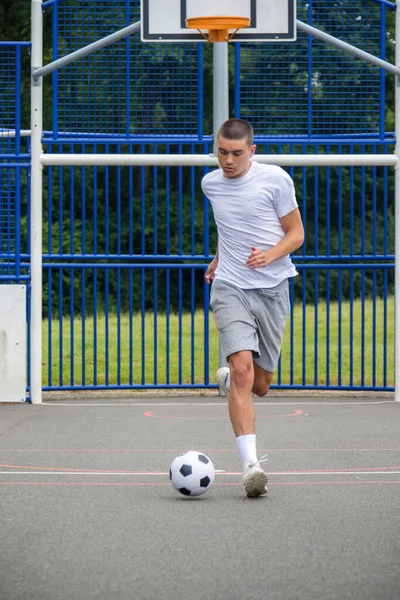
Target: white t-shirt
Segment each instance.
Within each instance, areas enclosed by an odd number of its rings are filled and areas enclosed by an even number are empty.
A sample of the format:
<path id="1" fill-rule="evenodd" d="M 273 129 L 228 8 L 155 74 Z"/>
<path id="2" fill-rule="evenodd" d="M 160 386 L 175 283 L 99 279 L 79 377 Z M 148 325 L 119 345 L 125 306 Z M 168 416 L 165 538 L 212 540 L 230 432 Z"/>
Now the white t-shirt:
<path id="1" fill-rule="evenodd" d="M 245 265 L 253 246 L 265 251 L 276 245 L 285 235 L 279 219 L 288 214 L 298 207 L 293 182 L 289 175 L 280 167 L 272 165 L 266 165 L 251 161 L 251 167 L 245 175 L 236 179 L 224 178 L 223 170 L 219 169 L 207 174 L 201 182 L 202 190 L 211 203 L 218 232 L 218 249 L 219 259 L 214 278 L 227 281 L 243 289 L 266 288 L 275 286 L 285 279 L 297 275 L 296 269 L 288 255 L 277 260 L 265 267 L 253 269 Z"/>

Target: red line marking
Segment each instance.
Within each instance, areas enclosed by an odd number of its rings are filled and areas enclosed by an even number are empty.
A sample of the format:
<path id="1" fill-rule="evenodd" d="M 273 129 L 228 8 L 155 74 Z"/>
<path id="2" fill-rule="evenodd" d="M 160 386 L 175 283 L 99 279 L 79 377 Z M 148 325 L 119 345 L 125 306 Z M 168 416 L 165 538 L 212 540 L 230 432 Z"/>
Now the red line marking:
<path id="1" fill-rule="evenodd" d="M 180 453 L 186 451 L 188 448 L 180 448 L 176 449 L 11 449 L 0 449 L 0 453 L 25 453 L 29 454 L 36 453 L 63 453 L 67 454 L 72 453 L 173 453 Z M 285 448 L 281 449 L 277 448 L 259 448 L 260 452 L 277 453 L 302 453 L 306 452 L 313 453 L 337 453 L 342 452 L 346 453 L 392 452 L 400 452 L 400 448 Z M 216 453 L 237 453 L 237 449 L 232 448 L 228 449 L 207 449 L 203 452 Z"/>
<path id="2" fill-rule="evenodd" d="M 108 486 L 117 487 L 126 486 L 131 487 L 135 486 L 139 487 L 158 486 L 170 486 L 170 483 L 165 483 L 157 482 L 153 483 L 147 482 L 137 482 L 133 483 L 127 482 L 39 482 L 15 481 L 13 482 L 0 482 L 0 486 L 3 485 L 45 485 L 68 486 Z"/>
<path id="3" fill-rule="evenodd" d="M 400 484 L 400 481 L 391 481 L 337 481 L 329 481 L 307 482 L 278 482 L 272 483 L 268 482 L 268 487 L 272 486 L 295 485 L 381 485 L 396 484 Z"/>
<path id="4" fill-rule="evenodd" d="M 163 475 L 168 472 L 127 470 L 117 469 L 90 469 L 80 468 L 58 467 L 47 467 L 4 464 L 0 464 L 0 469 L 9 469 L 50 472 L 65 473 L 72 473 L 103 474 L 124 474 L 149 476 L 152 475 Z M 351 467 L 336 469 L 305 469 L 277 471 L 269 472 L 269 474 L 281 475 L 282 474 L 311 474 L 328 473 L 332 474 L 336 473 L 341 474 L 354 471 L 370 473 L 386 471 L 400 471 L 400 466 L 384 466 L 382 467 Z M 236 472 L 224 471 L 219 475 L 241 475 L 241 472 Z"/>
<path id="5" fill-rule="evenodd" d="M 267 470 L 267 475 L 304 474 L 321 474 L 325 473 L 334 474 L 346 474 L 347 472 L 352 473 L 355 471 L 357 472 L 370 473 L 392 471 L 400 471 L 400 465 L 395 467 L 360 467 L 336 469 L 317 469 L 313 470 L 307 469 L 294 470 L 274 471 Z M 216 474 L 225 476 L 230 475 L 242 475 L 242 472 L 237 472 L 223 471 Z"/>
<path id="6" fill-rule="evenodd" d="M 138 471 L 115 469 L 110 469 L 106 470 L 100 469 L 70 468 L 58 467 L 44 467 L 32 466 L 20 465 L 0 464 L 0 468 L 22 469 L 46 471 L 69 472 L 97 473 L 104 474 L 112 473 L 131 474 L 160 474 L 157 472 L 152 473 L 148 471 Z"/>
<path id="7" fill-rule="evenodd" d="M 87 486 L 92 486 L 96 487 L 100 486 L 119 487 L 152 487 L 157 486 L 170 487 L 171 484 L 166 482 L 161 483 L 121 482 L 45 482 L 12 481 L 8 482 L 0 482 L 0 486 Z M 289 486 L 308 485 L 312 486 L 319 485 L 385 485 L 400 484 L 400 481 L 303 481 L 301 482 L 269 482 L 267 487 L 282 486 Z M 213 487 L 242 487 L 242 483 L 213 483 Z"/>
<path id="8" fill-rule="evenodd" d="M 394 466 L 392 467 L 355 467 L 351 468 L 331 469 L 324 469 L 302 470 L 304 469 L 291 471 L 289 472 L 291 473 L 340 473 L 356 471 L 370 472 L 379 471 L 400 470 L 400 466 Z M 288 472 L 287 470 L 283 472 Z"/>
<path id="9" fill-rule="evenodd" d="M 152 411 L 145 411 L 143 416 L 161 419 L 182 419 L 199 421 L 210 420 L 224 420 L 229 419 L 229 416 L 211 417 L 201 417 L 179 416 L 154 415 Z M 303 410 L 295 410 L 294 412 L 289 414 L 275 415 L 271 415 L 257 416 L 257 419 L 282 418 L 299 416 L 303 414 Z"/>

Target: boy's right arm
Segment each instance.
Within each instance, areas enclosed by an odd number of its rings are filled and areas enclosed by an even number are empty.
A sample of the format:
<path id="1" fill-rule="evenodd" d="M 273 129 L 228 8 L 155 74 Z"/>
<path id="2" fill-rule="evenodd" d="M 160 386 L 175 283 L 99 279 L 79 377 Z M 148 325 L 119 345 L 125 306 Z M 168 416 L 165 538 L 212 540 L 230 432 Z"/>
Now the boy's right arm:
<path id="1" fill-rule="evenodd" d="M 206 272 L 204 278 L 209 285 L 214 278 L 214 273 L 218 265 L 218 246 L 217 248 L 215 256 L 215 257 L 209 265 Z"/>

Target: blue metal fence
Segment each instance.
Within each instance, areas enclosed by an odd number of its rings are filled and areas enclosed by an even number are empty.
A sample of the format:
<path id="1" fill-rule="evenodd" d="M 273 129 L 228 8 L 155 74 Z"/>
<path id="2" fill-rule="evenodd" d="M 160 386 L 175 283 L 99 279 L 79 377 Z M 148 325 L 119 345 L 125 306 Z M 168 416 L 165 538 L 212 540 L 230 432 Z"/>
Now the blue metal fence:
<path id="1" fill-rule="evenodd" d="M 211 387 L 218 354 L 218 341 L 208 311 L 208 290 L 203 281 L 204 268 L 213 255 L 216 239 L 208 204 L 198 191 L 202 170 L 171 167 L 161 168 L 76 167 L 68 169 L 67 180 L 68 207 L 49 196 L 53 227 L 44 259 L 48 285 L 48 345 L 55 368 L 48 371 L 47 389 L 168 387 Z M 393 307 L 394 269 L 393 258 L 394 232 L 389 223 L 393 212 L 390 190 L 393 186 L 393 173 L 387 168 L 331 167 L 327 169 L 302 167 L 289 169 L 296 185 L 307 234 L 306 242 L 294 259 L 300 275 L 291 282 L 292 312 L 283 353 L 274 385 L 280 388 L 351 389 L 391 389 L 393 385 Z M 49 169 L 49 190 L 58 191 L 65 169 Z M 86 197 L 87 177 L 93 178 L 93 197 Z M 369 151 L 385 151 L 389 145 L 370 145 Z M 307 206 L 308 189 L 312 191 L 313 206 Z M 361 146 L 354 145 L 351 151 L 358 152 Z"/>
<path id="2" fill-rule="evenodd" d="M 208 289 L 202 276 L 215 251 L 216 233 L 208 203 L 200 191 L 200 180 L 206 170 L 193 167 L 50 167 L 45 171 L 44 300 L 44 390 L 176 388 L 212 388 L 218 360 L 218 341 L 208 303 Z M 391 169 L 374 167 L 290 168 L 306 230 L 306 242 L 293 258 L 300 275 L 291 281 L 292 310 L 274 387 L 284 389 L 393 390 L 394 378 L 394 192 L 394 177 Z M 212 99 L 211 44 L 141 44 L 136 35 L 52 74 L 52 109 L 46 111 L 45 151 L 56 153 L 208 153 L 212 151 Z M 392 153 L 395 135 L 386 129 L 385 101 L 390 90 L 384 72 L 299 33 L 296 44 L 238 44 L 230 46 L 232 116 L 248 118 L 254 125 L 258 150 L 263 153 Z M 343 0 L 340 9 L 320 0 L 298 1 L 298 18 L 383 58 L 391 58 L 390 18 L 392 3 L 369 0 L 359 3 Z M 139 0 L 95 0 L 78 6 L 77 0 L 55 0 L 44 4 L 53 14 L 52 56 L 54 60 L 139 19 Z M 29 250 L 22 249 L 20 272 L 28 273 Z M 7 193 L 16 196 L 13 186 L 7 184 Z"/>
<path id="3" fill-rule="evenodd" d="M 22 42 L 0 42 L 0 77 L 1 91 L 0 114 L 0 282 L 7 283 L 19 283 L 29 279 L 27 273 L 21 266 L 21 257 L 23 242 L 21 238 L 21 219 L 27 219 L 27 184 L 29 173 L 29 155 L 26 142 L 21 135 L 22 125 L 21 121 L 22 83 L 22 57 L 27 54 L 30 44 Z"/>

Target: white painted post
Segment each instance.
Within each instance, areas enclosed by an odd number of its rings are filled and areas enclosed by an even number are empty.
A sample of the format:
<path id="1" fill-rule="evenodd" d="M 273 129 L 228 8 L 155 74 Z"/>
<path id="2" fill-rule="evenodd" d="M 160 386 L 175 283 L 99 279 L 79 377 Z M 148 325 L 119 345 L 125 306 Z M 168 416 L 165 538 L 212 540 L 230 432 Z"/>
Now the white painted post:
<path id="1" fill-rule="evenodd" d="M 0 383 L 0 403 L 25 402 L 26 388 L 26 285 L 0 285 Z"/>
<path id="2" fill-rule="evenodd" d="M 213 44 L 213 119 L 214 153 L 216 156 L 216 136 L 219 128 L 223 122 L 229 118 L 229 77 L 228 54 L 228 42 L 219 42 Z"/>
<path id="3" fill-rule="evenodd" d="M 216 139 L 218 130 L 222 123 L 229 118 L 229 73 L 228 50 L 228 42 L 213 43 L 213 131 L 214 153 L 216 156 Z M 219 342 L 219 351 L 218 366 L 219 368 L 227 365 L 226 359 L 220 342 Z"/>
<path id="4" fill-rule="evenodd" d="M 395 167 L 395 400 L 400 402 L 400 161 L 400 77 L 396 75 L 395 98 L 395 135 L 396 139 L 395 154 L 397 158 L 397 163 Z M 395 62 L 396 66 L 400 67 L 400 0 L 397 0 L 395 24 L 396 28 L 395 39 L 396 37 L 395 56 Z"/>
<path id="5" fill-rule="evenodd" d="M 30 399 L 33 404 L 40 404 L 42 400 L 42 194 L 43 190 L 42 177 L 42 171 L 43 167 L 40 160 L 42 154 L 43 106 L 42 78 L 34 78 L 32 74 L 35 69 L 42 67 L 43 61 L 43 29 L 42 0 L 32 0 L 31 7 L 31 38 L 32 42 L 31 51 L 31 207 L 30 211 L 31 225 L 31 303 L 30 326 Z"/>
<path id="6" fill-rule="evenodd" d="M 212 168 L 218 166 L 217 156 L 202 154 L 90 154 L 41 154 L 40 160 L 42 165 L 47 166 L 172 166 L 207 166 Z M 307 167 L 316 166 L 322 167 L 331 166 L 384 166 L 395 167 L 397 163 L 397 155 L 393 154 L 298 154 L 292 155 L 270 154 L 266 155 L 260 154 L 254 155 L 253 160 L 264 164 L 283 166 Z"/>

